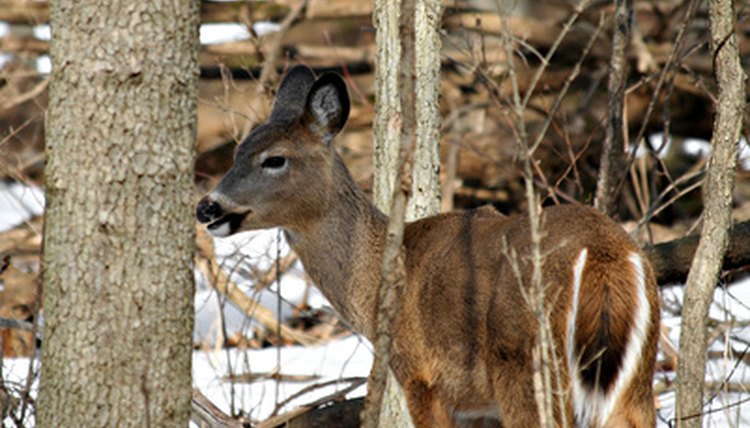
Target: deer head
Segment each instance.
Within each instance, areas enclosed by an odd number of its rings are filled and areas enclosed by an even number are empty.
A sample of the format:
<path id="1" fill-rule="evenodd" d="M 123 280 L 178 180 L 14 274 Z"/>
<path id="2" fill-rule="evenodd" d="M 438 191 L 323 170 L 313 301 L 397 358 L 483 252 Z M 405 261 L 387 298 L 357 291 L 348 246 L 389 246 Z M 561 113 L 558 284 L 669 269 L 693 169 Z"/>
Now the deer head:
<path id="1" fill-rule="evenodd" d="M 280 87 L 268 122 L 255 128 L 237 148 L 233 165 L 215 188 L 199 202 L 196 211 L 197 218 L 215 236 L 222 237 L 245 231 L 273 227 L 280 227 L 290 230 L 303 228 L 323 215 L 332 201 L 331 189 L 336 167 L 340 162 L 331 143 L 335 135 L 343 128 L 349 113 L 349 101 L 345 84 L 338 74 L 328 73 L 317 79 L 310 69 L 304 66 L 296 66 L 290 70 Z"/>

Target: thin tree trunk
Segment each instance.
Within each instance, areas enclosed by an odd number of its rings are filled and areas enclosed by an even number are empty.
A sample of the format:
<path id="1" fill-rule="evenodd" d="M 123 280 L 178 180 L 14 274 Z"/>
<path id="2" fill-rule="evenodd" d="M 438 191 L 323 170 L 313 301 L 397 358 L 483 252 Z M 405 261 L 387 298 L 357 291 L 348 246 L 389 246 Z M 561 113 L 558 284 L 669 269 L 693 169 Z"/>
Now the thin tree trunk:
<path id="1" fill-rule="evenodd" d="M 192 212 L 194 148 L 198 66 L 199 2 L 192 0 L 170 2 L 94 1 L 62 0 L 51 3 L 52 71 L 46 141 L 47 163 L 46 170 L 47 209 L 44 236 L 44 300 L 45 322 L 41 381 L 37 422 L 40 427 L 186 427 L 190 417 L 191 382 L 194 221 Z"/>
<path id="2" fill-rule="evenodd" d="M 373 125 L 375 170 L 373 188 L 375 205 L 391 217 L 388 244 L 384 253 L 383 280 L 387 283 L 381 285 L 380 301 L 378 329 L 390 328 L 394 308 L 390 306 L 395 296 L 392 292 L 388 295 L 383 287 L 396 286 L 396 282 L 403 279 L 403 260 L 397 258 L 392 250 L 400 251 L 403 228 L 403 211 L 405 195 L 394 192 L 400 176 L 401 163 L 399 157 L 402 150 L 402 99 L 401 72 L 402 48 L 400 35 L 401 17 L 400 1 L 374 0 L 373 20 L 377 29 L 376 36 L 377 49 L 375 75 L 376 111 Z M 388 365 L 388 356 L 377 355 L 385 348 L 390 348 L 390 341 L 385 338 L 384 342 L 376 345 L 376 358 L 368 387 L 368 398 L 363 417 L 363 426 L 397 426 L 407 428 L 413 426 L 403 392 Z M 401 276 L 394 270 L 401 270 Z M 383 316 L 390 319 L 382 320 Z"/>
<path id="3" fill-rule="evenodd" d="M 412 188 L 407 211 L 407 220 L 412 221 L 439 213 L 441 204 L 441 189 L 439 177 L 440 160 L 439 156 L 440 126 L 441 119 L 439 99 L 442 43 L 439 32 L 443 8 L 442 0 L 417 0 L 415 7 L 415 50 L 415 100 L 416 122 L 416 142 L 413 165 Z"/>
<path id="4" fill-rule="evenodd" d="M 702 423 L 703 390 L 707 341 L 706 322 L 709 307 L 727 246 L 731 223 L 732 193 L 737 161 L 738 146 L 742 128 L 745 103 L 745 75 L 740 60 L 735 29 L 735 13 L 732 0 L 711 0 L 709 5 L 710 46 L 714 63 L 714 72 L 718 86 L 718 94 L 712 141 L 712 150 L 704 192 L 703 229 L 685 289 L 680 340 L 680 355 L 677 373 L 677 410 L 678 426 L 689 427 L 700 427 Z"/>
<path id="5" fill-rule="evenodd" d="M 401 110 L 399 69 L 401 57 L 401 44 L 399 36 L 400 2 L 385 0 L 374 0 L 373 20 L 376 28 L 376 41 L 377 51 L 375 73 L 375 88 L 376 108 L 373 123 L 375 173 L 373 187 L 374 203 L 384 213 L 389 214 L 391 197 L 393 193 L 401 135 Z"/>
<path id="6" fill-rule="evenodd" d="M 610 63 L 608 86 L 608 119 L 606 125 L 606 135 L 602 150 L 596 195 L 594 203 L 596 208 L 609 215 L 614 214 L 616 207 L 616 197 L 622 179 L 625 175 L 625 156 L 623 128 L 624 95 L 628 75 L 626 52 L 631 38 L 632 18 L 632 0 L 616 0 L 613 37 L 613 47 Z"/>
<path id="7" fill-rule="evenodd" d="M 440 204 L 439 161 L 438 149 L 440 116 L 439 105 L 439 87 L 441 42 L 438 32 L 442 10 L 442 2 L 405 0 L 399 9 L 398 2 L 375 2 L 374 17 L 378 31 L 377 36 L 378 52 L 376 72 L 376 92 L 378 96 L 374 129 L 376 170 L 374 188 L 376 205 L 392 216 L 389 228 L 389 241 L 383 263 L 383 287 L 395 287 L 404 282 L 403 261 L 395 253 L 400 252 L 405 208 L 407 221 L 438 213 Z M 376 356 L 376 365 L 371 376 L 369 406 L 380 407 L 379 426 L 408 427 L 412 425 L 403 393 L 391 371 L 383 369 L 387 356 Z M 401 188 L 401 178 L 410 170 L 402 171 L 402 163 L 408 156 L 412 144 L 416 145 L 411 164 L 413 168 L 411 191 L 408 207 L 404 206 L 406 197 Z M 382 292 L 380 303 L 385 305 L 379 313 L 387 318 L 389 313 L 392 317 L 397 308 L 393 307 L 393 292 L 388 300 Z M 374 409 L 370 411 L 364 422 L 372 425 Z M 379 316 L 379 326 L 386 335 L 388 322 L 383 323 Z M 389 343 L 376 347 L 376 353 L 389 349 Z M 384 389 L 380 398 L 379 388 Z M 373 403 L 373 396 L 379 397 Z"/>

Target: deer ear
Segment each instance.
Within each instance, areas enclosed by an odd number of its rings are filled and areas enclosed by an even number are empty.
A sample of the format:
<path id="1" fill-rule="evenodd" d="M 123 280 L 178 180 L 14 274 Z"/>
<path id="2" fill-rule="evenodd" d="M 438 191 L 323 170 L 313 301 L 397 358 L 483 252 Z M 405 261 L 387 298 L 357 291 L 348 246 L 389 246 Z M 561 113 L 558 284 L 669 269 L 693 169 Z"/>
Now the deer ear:
<path id="1" fill-rule="evenodd" d="M 284 78 L 278 90 L 268 122 L 289 122 L 297 119 L 304 114 L 306 99 L 299 94 L 308 94 L 315 82 L 315 75 L 309 67 L 302 65 L 297 65 L 290 69 Z"/>
<path id="2" fill-rule="evenodd" d="M 346 86 L 342 78 L 338 74 L 328 73 L 321 76 L 312 87 L 307 97 L 305 112 L 302 118 L 303 124 L 325 144 L 329 144 L 335 135 L 344 127 L 349 115 L 350 104 Z"/>

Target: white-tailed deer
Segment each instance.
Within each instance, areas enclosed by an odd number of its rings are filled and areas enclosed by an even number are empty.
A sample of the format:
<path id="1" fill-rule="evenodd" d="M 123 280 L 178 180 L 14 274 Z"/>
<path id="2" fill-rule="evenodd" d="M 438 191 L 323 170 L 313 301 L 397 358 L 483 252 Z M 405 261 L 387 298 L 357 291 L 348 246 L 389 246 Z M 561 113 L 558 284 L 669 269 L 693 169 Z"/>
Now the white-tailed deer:
<path id="1" fill-rule="evenodd" d="M 405 231 L 407 283 L 393 333 L 392 367 L 407 396 L 410 412 L 417 427 L 454 426 L 476 416 L 493 415 L 509 427 L 533 427 L 538 425 L 537 405 L 533 397 L 532 351 L 535 345 L 536 323 L 520 289 L 531 281 L 530 242 L 527 215 L 506 217 L 488 208 L 439 215 L 408 224 Z M 317 79 L 307 66 L 292 67 L 281 85 L 268 123 L 254 129 L 236 151 L 234 164 L 216 187 L 197 205 L 197 218 L 218 238 L 249 230 L 280 226 L 311 277 L 337 311 L 361 333 L 373 340 L 381 262 L 388 220 L 358 188 L 332 144 L 333 137 L 343 128 L 350 110 L 346 86 L 338 75 L 326 74 Z M 550 321 L 562 380 L 555 393 L 565 394 L 565 405 L 555 410 L 558 426 L 565 418 L 569 427 L 644 427 L 656 424 L 652 388 L 659 316 L 657 290 L 651 268 L 635 243 L 618 225 L 589 207 L 571 205 L 546 208 L 542 215 L 543 278 L 551 308 Z"/>

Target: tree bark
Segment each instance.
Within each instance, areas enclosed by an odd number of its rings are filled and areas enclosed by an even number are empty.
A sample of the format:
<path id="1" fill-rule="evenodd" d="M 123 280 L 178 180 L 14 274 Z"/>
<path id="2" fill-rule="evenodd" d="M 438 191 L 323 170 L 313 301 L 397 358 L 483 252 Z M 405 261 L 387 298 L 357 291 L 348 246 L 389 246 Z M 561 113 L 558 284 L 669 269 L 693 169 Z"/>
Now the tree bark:
<path id="1" fill-rule="evenodd" d="M 441 1 L 428 0 L 402 1 L 400 41 L 402 50 L 399 68 L 401 72 L 400 93 L 400 108 L 402 112 L 400 145 L 414 145 L 411 167 L 411 190 L 406 208 L 405 221 L 414 221 L 427 216 L 438 214 L 440 209 L 439 152 L 440 130 L 440 110 L 439 105 L 441 40 L 438 32 L 443 8 Z M 391 426 L 408 427 L 413 426 L 403 392 L 390 369 L 386 377 L 380 421 L 381 426 Z M 398 163 L 392 171 L 383 170 L 380 174 L 397 174 Z M 391 213 L 399 216 L 404 213 Z"/>
<path id="2" fill-rule="evenodd" d="M 110 2 L 61 0 L 51 4 L 52 70 L 46 142 L 47 159 L 46 174 L 47 207 L 43 262 L 45 326 L 42 354 L 42 372 L 37 421 L 40 427 L 155 427 L 186 426 L 190 417 L 191 375 L 194 229 L 193 208 L 193 176 L 199 41 L 199 3 L 193 0 L 145 2 L 115 1 Z"/>
<path id="3" fill-rule="evenodd" d="M 680 339 L 680 355 L 677 372 L 677 414 L 678 426 L 699 428 L 702 423 L 703 390 L 707 340 L 706 321 L 709 307 L 727 246 L 731 224 L 732 192 L 737 162 L 738 146 L 742 128 L 745 103 L 745 76 L 740 59 L 735 30 L 735 13 L 732 0 L 710 0 L 709 6 L 710 47 L 714 61 L 714 72 L 718 86 L 718 94 L 712 141 L 712 150 L 704 192 L 703 229 L 685 289 Z"/>
<path id="4" fill-rule="evenodd" d="M 439 177 L 440 162 L 439 151 L 441 117 L 439 100 L 442 44 L 439 32 L 443 8 L 443 1 L 431 0 L 417 0 L 415 7 L 415 41 L 414 45 L 415 67 L 415 100 L 416 122 L 411 194 L 407 208 L 407 221 L 412 221 L 439 213 L 441 204 L 441 189 Z"/>
<path id="5" fill-rule="evenodd" d="M 401 165 L 399 158 L 403 149 L 402 114 L 403 89 L 401 75 L 402 48 L 400 30 L 402 16 L 401 3 L 387 0 L 374 0 L 373 19 L 376 29 L 376 42 L 377 48 L 375 74 L 376 113 L 373 123 L 375 173 L 373 186 L 374 202 L 379 209 L 392 217 L 389 226 L 389 237 L 388 248 L 397 245 L 396 250 L 400 250 L 403 227 L 403 210 L 399 213 L 400 219 L 393 219 L 392 207 L 404 204 L 399 199 L 406 196 L 395 193 Z M 406 404 L 405 397 L 392 371 L 387 366 L 388 356 L 384 361 L 376 342 L 376 357 L 368 386 L 368 396 L 367 405 L 363 414 L 363 425 L 376 426 L 397 426 L 407 428 L 413 426 Z M 383 280 L 404 278 L 392 269 L 403 269 L 402 263 L 394 256 L 388 261 L 388 254 L 393 252 L 386 249 L 384 256 L 384 271 Z M 382 315 L 392 314 L 394 308 L 378 308 L 378 329 L 384 320 L 380 319 Z M 402 231 L 393 240 L 391 231 Z M 390 325 L 389 320 L 385 320 L 385 325 Z M 382 298 L 379 305 L 384 305 Z"/>
<path id="6" fill-rule="evenodd" d="M 624 95 L 628 76 L 626 52 L 630 42 L 631 34 L 633 9 L 631 0 L 616 0 L 615 7 L 612 54 L 610 60 L 608 87 L 608 116 L 605 139 L 602 150 L 596 195 L 594 203 L 595 207 L 610 216 L 615 212 L 616 204 L 616 195 L 620 186 L 620 182 L 625 175 L 626 169 L 623 129 Z"/>
<path id="7" fill-rule="evenodd" d="M 375 89 L 376 109 L 373 121 L 374 155 L 375 170 L 373 187 L 374 203 L 384 213 L 389 214 L 391 196 L 393 192 L 400 144 L 401 122 L 401 108 L 399 80 L 399 70 L 401 54 L 401 48 L 399 36 L 400 2 L 385 0 L 374 0 L 373 22 L 376 28 L 376 46 Z"/>
<path id="8" fill-rule="evenodd" d="M 401 171 L 403 159 L 408 156 L 410 146 L 415 146 L 412 161 L 411 193 L 406 211 L 406 220 L 410 221 L 438 213 L 440 205 L 439 160 L 439 87 L 441 40 L 438 32 L 443 5 L 440 1 L 405 0 L 399 6 L 398 2 L 375 2 L 374 20 L 378 29 L 377 36 L 376 98 L 377 106 L 374 126 L 375 142 L 375 175 L 374 192 L 376 205 L 391 216 L 389 227 L 389 244 L 384 255 L 383 276 L 387 288 L 404 281 L 402 265 L 392 250 L 399 251 L 403 229 L 404 203 L 400 180 L 409 170 Z M 370 388 L 383 388 L 382 404 L 371 397 L 380 395 L 378 391 L 368 396 L 368 406 L 377 405 L 381 407 L 379 425 L 407 427 L 412 425 L 403 393 L 392 372 L 388 369 L 384 380 L 377 366 L 383 362 L 382 355 L 377 357 L 371 378 Z M 398 309 L 386 307 L 379 311 L 379 315 L 391 313 Z M 376 343 L 376 354 L 382 350 Z M 381 297 L 381 306 L 386 301 Z"/>

